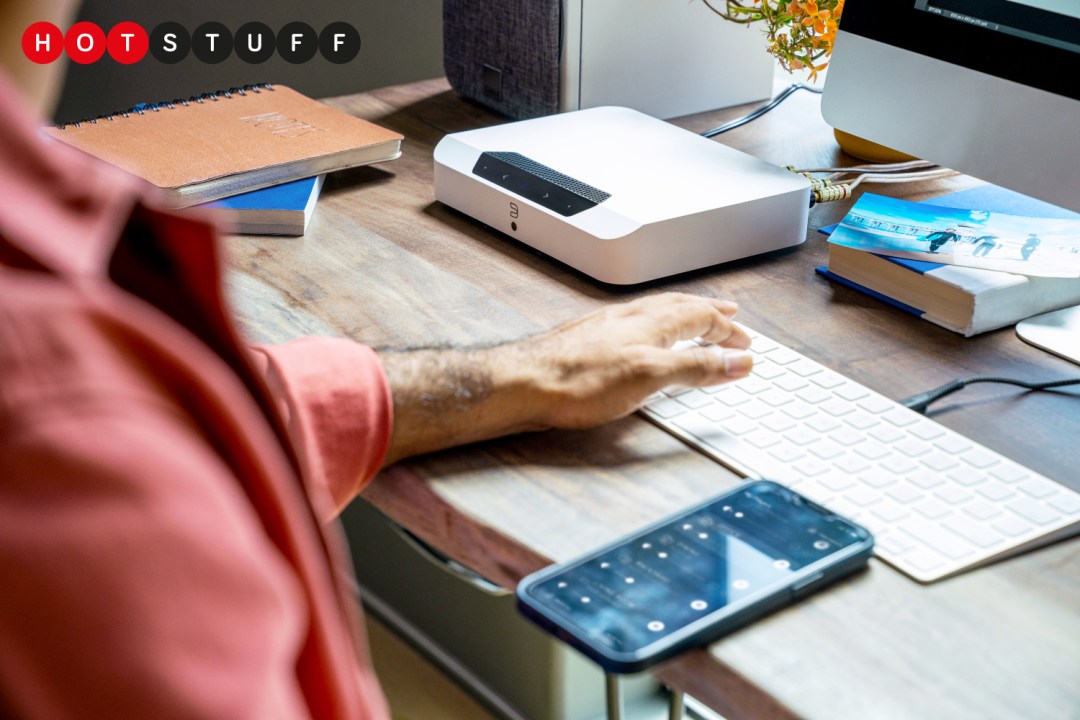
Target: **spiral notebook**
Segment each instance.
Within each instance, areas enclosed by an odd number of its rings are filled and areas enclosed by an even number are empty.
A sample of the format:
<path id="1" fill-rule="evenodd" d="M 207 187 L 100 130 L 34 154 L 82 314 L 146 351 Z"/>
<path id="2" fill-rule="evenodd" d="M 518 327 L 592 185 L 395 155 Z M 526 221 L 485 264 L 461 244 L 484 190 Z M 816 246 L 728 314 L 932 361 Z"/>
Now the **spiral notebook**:
<path id="1" fill-rule="evenodd" d="M 402 135 L 327 106 L 283 85 L 267 84 L 211 93 L 185 100 L 154 104 L 75 123 L 45 129 L 49 135 L 134 174 L 163 189 L 171 206 L 184 207 L 341 169 L 394 159 L 399 156 Z"/>

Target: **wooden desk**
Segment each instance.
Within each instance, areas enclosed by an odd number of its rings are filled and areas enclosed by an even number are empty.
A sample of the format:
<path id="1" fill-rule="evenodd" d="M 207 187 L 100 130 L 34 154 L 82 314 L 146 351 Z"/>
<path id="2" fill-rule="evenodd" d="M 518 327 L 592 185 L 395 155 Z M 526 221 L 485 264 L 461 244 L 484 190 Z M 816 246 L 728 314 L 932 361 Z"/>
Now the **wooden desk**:
<path id="1" fill-rule="evenodd" d="M 1045 379 L 1076 375 L 1079 368 L 1024 344 L 1008 329 L 966 339 L 816 277 L 812 269 L 826 261 L 826 243 L 816 228 L 839 220 L 851 203 L 835 203 L 813 209 L 805 245 L 631 289 L 603 286 L 435 202 L 432 186 L 432 149 L 444 133 L 500 122 L 497 118 L 455 96 L 443 81 L 428 81 L 328 101 L 333 105 L 405 133 L 404 155 L 396 162 L 330 176 L 305 238 L 230 238 L 231 294 L 245 330 L 256 341 L 278 341 L 306 333 L 346 335 L 379 347 L 487 343 L 520 337 L 606 304 L 671 289 L 738 300 L 741 321 L 891 397 L 902 398 L 963 375 L 993 374 Z M 661 676 L 731 718 L 1080 718 L 1080 541 L 1073 540 L 929 586 L 920 586 L 876 559 L 868 572 L 660 669 Z M 590 432 L 551 432 L 511 438 L 417 459 L 390 469 L 365 494 L 366 499 L 435 547 L 506 587 L 552 560 L 566 559 L 734 483 L 732 475 L 636 416 Z M 1059 481 L 1080 489 L 1080 407 L 1076 392 L 1027 394 L 998 386 L 977 386 L 939 404 L 936 420 Z M 721 141 L 780 165 L 813 166 L 847 164 L 819 115 L 817 96 L 799 92 L 767 117 L 724 136 Z M 876 186 L 876 192 L 917 200 L 969 187 L 976 181 L 961 176 L 916 185 Z M 699 131 L 744 113 L 740 108 L 684 120 L 682 125 Z"/>

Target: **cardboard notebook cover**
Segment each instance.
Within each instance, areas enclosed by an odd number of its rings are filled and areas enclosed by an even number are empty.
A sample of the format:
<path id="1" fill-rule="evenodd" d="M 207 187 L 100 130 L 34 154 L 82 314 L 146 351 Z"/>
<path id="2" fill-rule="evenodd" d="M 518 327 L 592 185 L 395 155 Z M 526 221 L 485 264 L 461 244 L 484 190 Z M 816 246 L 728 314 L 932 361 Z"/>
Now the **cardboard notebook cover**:
<path id="1" fill-rule="evenodd" d="M 331 171 L 398 158 L 402 135 L 332 108 L 281 85 L 259 85 L 205 95 L 185 101 L 165 103 L 45 130 L 49 135 L 145 179 L 164 190 L 172 207 L 184 207 Z"/>

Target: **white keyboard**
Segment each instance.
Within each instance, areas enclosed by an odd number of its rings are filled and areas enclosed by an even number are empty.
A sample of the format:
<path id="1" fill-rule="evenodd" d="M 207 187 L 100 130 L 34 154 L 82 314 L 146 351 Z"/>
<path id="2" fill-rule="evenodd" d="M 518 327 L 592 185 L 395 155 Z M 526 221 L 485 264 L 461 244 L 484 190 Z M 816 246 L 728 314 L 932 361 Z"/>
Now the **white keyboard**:
<path id="1" fill-rule="evenodd" d="M 1080 495 L 770 339 L 747 329 L 753 339 L 754 369 L 749 377 L 729 384 L 701 389 L 672 388 L 650 398 L 640 411 L 648 419 L 741 475 L 772 479 L 865 526 L 876 536 L 875 554 L 919 582 L 929 582 L 1080 532 Z"/>

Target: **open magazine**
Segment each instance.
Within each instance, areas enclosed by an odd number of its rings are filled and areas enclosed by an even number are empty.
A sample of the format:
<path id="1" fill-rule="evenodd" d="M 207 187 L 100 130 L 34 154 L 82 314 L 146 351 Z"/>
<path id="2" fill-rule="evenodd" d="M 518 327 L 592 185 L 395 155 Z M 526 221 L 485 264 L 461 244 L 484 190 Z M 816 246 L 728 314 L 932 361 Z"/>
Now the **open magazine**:
<path id="1" fill-rule="evenodd" d="M 830 236 L 831 243 L 889 256 L 1032 276 L 1080 278 L 1080 219 L 1040 218 L 1004 214 L 982 209 L 960 209 L 906 201 L 865 193 Z"/>

